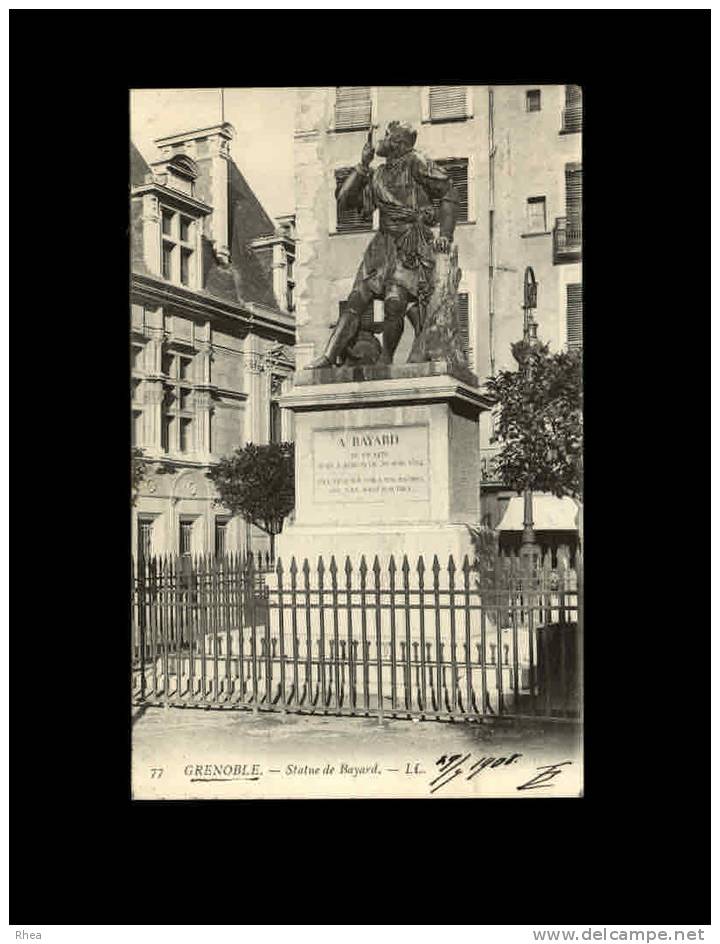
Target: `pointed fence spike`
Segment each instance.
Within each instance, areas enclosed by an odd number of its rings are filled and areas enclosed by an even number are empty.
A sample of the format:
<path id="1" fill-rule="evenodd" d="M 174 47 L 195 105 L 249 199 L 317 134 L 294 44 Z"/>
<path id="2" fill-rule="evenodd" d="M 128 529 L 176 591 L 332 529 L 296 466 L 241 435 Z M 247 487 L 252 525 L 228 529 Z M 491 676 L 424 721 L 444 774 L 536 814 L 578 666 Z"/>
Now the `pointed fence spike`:
<path id="1" fill-rule="evenodd" d="M 350 575 L 352 571 L 352 565 L 349 556 L 346 556 L 344 569 L 346 574 Z"/>
<path id="2" fill-rule="evenodd" d="M 364 553 L 360 559 L 359 570 L 362 577 L 366 576 L 368 569 Z"/>
<path id="3" fill-rule="evenodd" d="M 322 575 L 325 571 L 325 567 L 322 556 L 321 554 L 318 558 L 317 569 L 318 574 Z"/>
<path id="4" fill-rule="evenodd" d="M 305 577 L 308 577 L 310 572 L 310 566 L 307 558 L 304 558 L 303 563 L 302 570 Z"/>
<path id="5" fill-rule="evenodd" d="M 424 573 L 426 568 L 424 562 L 423 557 L 421 554 L 418 560 L 417 567 L 417 569 L 418 573 L 422 574 Z"/>
<path id="6" fill-rule="evenodd" d="M 281 577 L 284 572 L 282 564 L 282 558 L 278 557 L 275 570 L 278 577 Z"/>
<path id="7" fill-rule="evenodd" d="M 454 561 L 453 555 L 450 553 L 448 561 L 447 569 L 449 573 L 454 574 L 456 571 L 456 567 Z"/>
<path id="8" fill-rule="evenodd" d="M 467 553 L 464 557 L 462 568 L 463 572 L 467 575 L 471 569 Z"/>
<path id="9" fill-rule="evenodd" d="M 290 570 L 291 575 L 296 575 L 298 571 L 298 568 L 295 556 L 293 555 L 291 559 Z"/>
<path id="10" fill-rule="evenodd" d="M 395 561 L 394 555 L 391 554 L 389 561 L 388 570 L 392 574 L 396 573 L 397 569 Z"/>
<path id="11" fill-rule="evenodd" d="M 409 574 L 410 567 L 406 553 L 403 556 L 403 561 L 401 569 L 405 574 Z"/>
<path id="12" fill-rule="evenodd" d="M 437 578 L 438 573 L 439 574 L 441 567 L 436 553 L 433 557 L 432 571 Z"/>
<path id="13" fill-rule="evenodd" d="M 331 555 L 331 558 L 329 568 L 331 574 L 336 575 L 338 571 L 337 563 L 334 555 Z"/>
<path id="14" fill-rule="evenodd" d="M 372 569 L 376 576 L 380 576 L 379 575 L 381 568 L 379 559 L 377 554 L 375 555 Z"/>

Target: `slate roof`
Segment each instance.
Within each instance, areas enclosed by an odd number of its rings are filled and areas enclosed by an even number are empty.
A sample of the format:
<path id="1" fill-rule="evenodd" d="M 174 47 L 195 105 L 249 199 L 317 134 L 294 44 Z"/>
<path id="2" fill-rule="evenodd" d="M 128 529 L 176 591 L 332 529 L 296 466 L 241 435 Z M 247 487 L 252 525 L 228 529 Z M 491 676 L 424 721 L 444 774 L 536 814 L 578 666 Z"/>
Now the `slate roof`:
<path id="1" fill-rule="evenodd" d="M 204 292 L 227 301 L 257 303 L 281 311 L 274 294 L 271 277 L 256 254 L 246 244 L 261 236 L 273 235 L 276 226 L 262 206 L 237 166 L 230 161 L 230 239 L 231 261 L 229 265 L 221 265 L 216 258 L 211 242 L 203 238 L 203 252 Z M 148 273 L 143 261 L 141 211 L 138 201 L 134 201 L 131 213 L 131 254 L 133 271 Z M 131 143 L 130 158 L 130 175 L 132 188 L 142 185 L 151 169 L 135 145 Z"/>

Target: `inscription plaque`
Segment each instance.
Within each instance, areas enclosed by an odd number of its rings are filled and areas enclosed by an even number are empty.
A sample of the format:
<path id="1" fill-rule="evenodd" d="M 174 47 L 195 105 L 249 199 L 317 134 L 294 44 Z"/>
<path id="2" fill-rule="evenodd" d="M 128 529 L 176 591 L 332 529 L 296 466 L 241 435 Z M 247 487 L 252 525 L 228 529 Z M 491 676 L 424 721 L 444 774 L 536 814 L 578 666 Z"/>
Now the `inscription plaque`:
<path id="1" fill-rule="evenodd" d="M 429 499 L 428 427 L 424 425 L 370 427 L 353 429 L 317 430 L 313 434 L 314 482 L 314 497 L 316 502 L 356 502 L 361 503 L 396 499 L 417 501 Z"/>

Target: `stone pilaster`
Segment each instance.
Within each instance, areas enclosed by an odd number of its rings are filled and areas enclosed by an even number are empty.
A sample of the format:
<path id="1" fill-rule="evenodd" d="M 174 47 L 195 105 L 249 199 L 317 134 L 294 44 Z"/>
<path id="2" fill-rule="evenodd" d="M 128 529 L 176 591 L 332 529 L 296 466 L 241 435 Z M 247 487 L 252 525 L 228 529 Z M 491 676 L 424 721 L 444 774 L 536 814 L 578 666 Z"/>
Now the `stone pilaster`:
<path id="1" fill-rule="evenodd" d="M 157 196 L 152 193 L 145 193 L 142 198 L 142 222 L 144 259 L 146 267 L 151 274 L 159 276 L 162 274 L 160 241 L 160 224 L 159 205 Z"/>
<path id="2" fill-rule="evenodd" d="M 203 458 L 208 458 L 211 451 L 211 429 L 212 397 L 210 391 L 204 390 L 195 390 L 195 397 L 196 416 L 195 431 L 195 442 L 196 452 Z"/>
<path id="3" fill-rule="evenodd" d="M 329 242 L 328 228 L 330 191 L 324 154 L 331 90 L 327 88 L 299 88 L 297 94 L 295 149 L 296 237 L 295 290 L 297 342 L 304 345 L 313 345 L 313 353 L 319 353 L 325 345 L 334 316 L 329 304 L 329 286 L 324 266 Z"/>
<path id="4" fill-rule="evenodd" d="M 162 407 L 164 391 L 162 380 L 147 380 L 145 384 L 145 441 L 148 452 L 159 454 L 162 450 Z"/>

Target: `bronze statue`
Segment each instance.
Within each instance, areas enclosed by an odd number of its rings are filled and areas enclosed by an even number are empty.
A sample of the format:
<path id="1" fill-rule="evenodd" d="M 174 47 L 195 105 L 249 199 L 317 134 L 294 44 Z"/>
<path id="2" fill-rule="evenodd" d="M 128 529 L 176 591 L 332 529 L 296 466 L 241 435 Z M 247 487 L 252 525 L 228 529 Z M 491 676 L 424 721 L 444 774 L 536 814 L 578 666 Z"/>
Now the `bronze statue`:
<path id="1" fill-rule="evenodd" d="M 370 133 L 362 151 L 361 161 L 345 180 L 336 195 L 338 209 L 357 209 L 368 220 L 376 207 L 380 210 L 379 229 L 367 247 L 345 307 L 323 354 L 308 366 L 312 368 L 334 366 L 345 361 L 371 363 L 378 357 L 370 344 L 359 339 L 362 314 L 375 298 L 384 299 L 384 318 L 379 363 L 390 364 L 403 332 L 405 315 L 411 321 L 417 339 L 422 330 L 426 306 L 433 292 L 435 268 L 435 252 L 448 253 L 452 244 L 457 212 L 458 196 L 447 174 L 432 161 L 421 157 L 414 149 L 416 131 L 406 124 L 390 121 L 384 138 L 377 146 L 377 155 L 386 158 L 385 163 L 376 169 L 369 167 L 375 154 Z M 439 222 L 439 237 L 435 240 L 431 226 Z M 437 214 L 433 203 L 438 198 L 440 202 Z"/>

